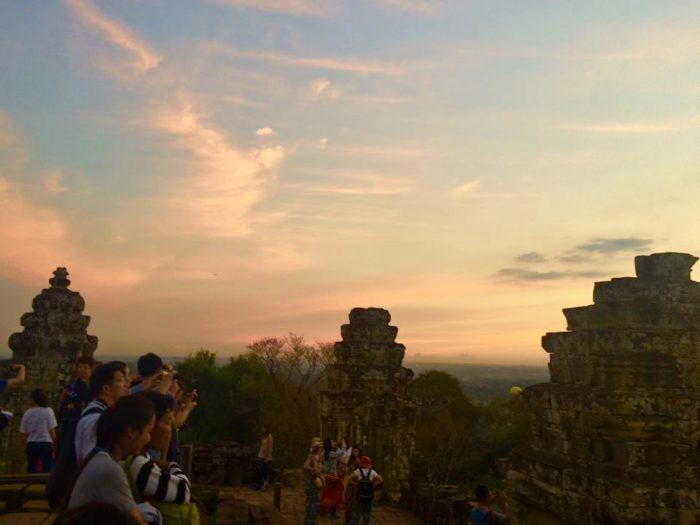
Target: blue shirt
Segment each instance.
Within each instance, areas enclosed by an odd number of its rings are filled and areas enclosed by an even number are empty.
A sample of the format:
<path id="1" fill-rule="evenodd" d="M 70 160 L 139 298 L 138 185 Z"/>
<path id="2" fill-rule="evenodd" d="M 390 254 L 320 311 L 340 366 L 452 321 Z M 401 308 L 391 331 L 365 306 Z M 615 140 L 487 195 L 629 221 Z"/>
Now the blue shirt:
<path id="1" fill-rule="evenodd" d="M 7 386 L 8 382 L 8 380 L 6 379 L 0 379 L 0 393 L 4 391 Z"/>
<path id="2" fill-rule="evenodd" d="M 481 509 L 477 508 L 473 508 L 471 512 L 471 519 L 473 525 L 487 525 L 487 520 L 489 511 L 485 511 Z"/>

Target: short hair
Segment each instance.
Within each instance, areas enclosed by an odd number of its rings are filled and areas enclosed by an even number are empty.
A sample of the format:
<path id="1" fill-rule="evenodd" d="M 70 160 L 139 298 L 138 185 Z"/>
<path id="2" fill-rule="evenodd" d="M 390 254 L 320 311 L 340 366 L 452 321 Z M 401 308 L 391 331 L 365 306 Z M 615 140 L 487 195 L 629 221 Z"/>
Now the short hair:
<path id="1" fill-rule="evenodd" d="M 48 405 L 47 396 L 44 390 L 40 389 L 36 389 L 31 392 L 31 397 L 38 407 L 47 407 Z"/>
<path id="2" fill-rule="evenodd" d="M 483 485 L 478 485 L 474 490 L 475 497 L 477 501 L 482 502 L 480 501 L 485 501 L 488 497 L 490 493 L 489 489 L 487 486 Z"/>
<path id="3" fill-rule="evenodd" d="M 128 395 L 117 400 L 113 406 L 106 409 L 99 418 L 97 426 L 97 446 L 108 450 L 112 450 L 115 439 L 121 434 L 129 428 L 144 429 L 155 415 L 155 410 L 152 402 L 144 396 L 138 395 Z"/>
<path id="4" fill-rule="evenodd" d="M 152 376 L 157 373 L 159 369 L 163 368 L 163 362 L 161 358 L 157 355 L 153 353 L 148 353 L 138 358 L 137 367 L 140 377 L 148 377 Z"/>
<path id="5" fill-rule="evenodd" d="M 90 388 L 94 397 L 97 398 L 101 392 L 103 386 L 111 384 L 114 380 L 114 376 L 116 372 L 121 372 L 122 374 L 126 374 L 126 364 L 120 361 L 112 361 L 100 365 L 92 371 L 89 382 Z"/>
<path id="6" fill-rule="evenodd" d="M 167 412 L 167 411 L 172 409 L 172 402 L 170 397 L 155 390 L 150 390 L 141 392 L 138 394 L 148 399 L 153 405 L 155 410 L 156 420 L 160 420 Z"/>
<path id="7" fill-rule="evenodd" d="M 86 355 L 82 355 L 77 359 L 76 364 L 77 365 L 84 364 L 88 365 L 92 368 L 94 365 L 95 367 L 95 361 L 93 357 Z"/>

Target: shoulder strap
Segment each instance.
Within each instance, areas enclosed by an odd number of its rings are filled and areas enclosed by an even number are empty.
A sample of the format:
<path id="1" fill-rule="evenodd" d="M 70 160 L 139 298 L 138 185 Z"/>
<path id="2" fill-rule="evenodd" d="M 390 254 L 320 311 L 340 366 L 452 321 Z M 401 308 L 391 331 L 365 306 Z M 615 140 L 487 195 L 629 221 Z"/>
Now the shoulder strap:
<path id="1" fill-rule="evenodd" d="M 360 469 L 361 478 L 366 481 L 370 479 L 369 478 L 371 474 L 371 468 L 368 472 L 366 476 L 365 475 L 363 471 L 363 469 Z"/>
<path id="2" fill-rule="evenodd" d="M 106 409 L 107 408 L 104 404 L 100 403 L 99 405 L 97 404 L 94 406 L 85 409 L 81 414 L 80 418 L 90 415 L 95 414 L 99 414 L 103 413 Z"/>
<path id="3" fill-rule="evenodd" d="M 105 451 L 105 450 L 96 447 L 87 455 L 75 473 L 69 484 L 64 498 L 59 505 L 58 509 L 62 511 L 67 509 L 69 501 L 78 479 L 81 474 L 90 461 L 100 452 Z"/>

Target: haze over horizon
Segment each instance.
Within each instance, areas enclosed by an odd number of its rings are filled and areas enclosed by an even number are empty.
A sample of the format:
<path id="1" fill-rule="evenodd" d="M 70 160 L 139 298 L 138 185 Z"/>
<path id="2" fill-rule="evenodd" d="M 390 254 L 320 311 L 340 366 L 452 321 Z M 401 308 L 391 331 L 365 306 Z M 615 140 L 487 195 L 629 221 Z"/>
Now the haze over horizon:
<path id="1" fill-rule="evenodd" d="M 167 355 L 186 355 L 203 347 L 229 356 L 257 338 L 296 332 L 311 340 L 336 341 L 353 306 L 387 307 L 410 359 L 495 363 L 546 363 L 539 337 L 566 327 L 561 308 L 590 304 L 594 281 L 634 275 L 633 255 L 665 251 L 700 253 L 700 231 L 694 227 L 699 193 L 700 4 L 689 2 L 505 2 L 432 0 L 216 0 L 162 2 L 69 0 L 61 2 L 5 2 L 0 9 L 0 152 L 0 353 L 7 351 L 7 339 L 57 266 L 66 266 L 92 320 L 89 331 L 100 338 L 98 353 L 132 355 L 151 350 Z"/>

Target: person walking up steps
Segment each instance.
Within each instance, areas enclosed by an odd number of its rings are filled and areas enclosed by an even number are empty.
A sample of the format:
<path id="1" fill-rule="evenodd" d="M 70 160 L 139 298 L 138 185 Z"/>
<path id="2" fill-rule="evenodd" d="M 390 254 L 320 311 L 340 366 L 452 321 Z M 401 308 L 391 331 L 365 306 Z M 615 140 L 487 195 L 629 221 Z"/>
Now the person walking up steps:
<path id="1" fill-rule="evenodd" d="M 351 525 L 359 525 L 361 518 L 365 525 L 370 525 L 374 496 L 376 487 L 383 483 L 383 479 L 376 471 L 372 469 L 371 459 L 367 456 L 361 456 L 358 462 L 359 467 L 353 475 L 353 482 L 356 486 L 356 499 L 351 521 Z"/>

